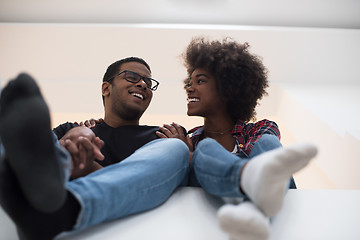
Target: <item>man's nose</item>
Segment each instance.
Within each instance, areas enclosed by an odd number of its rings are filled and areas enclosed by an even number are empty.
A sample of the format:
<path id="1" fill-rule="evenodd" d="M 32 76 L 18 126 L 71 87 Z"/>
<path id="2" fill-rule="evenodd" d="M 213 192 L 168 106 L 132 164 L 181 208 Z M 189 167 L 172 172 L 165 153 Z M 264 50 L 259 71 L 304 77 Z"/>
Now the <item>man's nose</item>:
<path id="1" fill-rule="evenodd" d="M 136 87 L 143 88 L 145 91 L 147 87 L 147 86 L 144 80 L 142 78 L 136 85 L 138 86 Z"/>

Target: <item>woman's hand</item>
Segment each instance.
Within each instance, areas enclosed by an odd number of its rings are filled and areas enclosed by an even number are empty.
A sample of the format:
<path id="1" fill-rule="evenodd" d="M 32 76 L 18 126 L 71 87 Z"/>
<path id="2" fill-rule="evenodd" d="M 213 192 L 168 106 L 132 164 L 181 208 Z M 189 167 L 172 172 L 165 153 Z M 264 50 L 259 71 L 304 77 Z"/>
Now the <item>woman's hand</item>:
<path id="1" fill-rule="evenodd" d="M 186 137 L 182 128 L 179 124 L 173 122 L 172 124 L 165 124 L 161 127 L 162 126 L 159 127 L 161 131 L 162 132 L 158 131 L 156 132 L 157 136 L 161 138 L 177 138 L 183 141 L 188 147 L 190 152 L 193 152 L 193 145 L 189 135 L 186 135 Z"/>
<path id="2" fill-rule="evenodd" d="M 96 126 L 96 124 L 98 124 L 104 121 L 102 118 L 96 119 L 92 118 L 88 120 L 83 121 L 85 122 L 81 121 L 80 123 L 75 122 L 75 124 L 79 124 L 78 125 L 87 127 L 91 129 L 92 128 Z"/>

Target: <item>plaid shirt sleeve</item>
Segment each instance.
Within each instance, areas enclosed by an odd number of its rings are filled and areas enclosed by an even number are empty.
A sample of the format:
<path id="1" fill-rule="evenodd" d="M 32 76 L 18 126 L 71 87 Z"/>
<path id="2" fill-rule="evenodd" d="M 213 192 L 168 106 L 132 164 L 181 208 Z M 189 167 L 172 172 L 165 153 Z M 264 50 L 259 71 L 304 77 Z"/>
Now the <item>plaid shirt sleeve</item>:
<path id="1" fill-rule="evenodd" d="M 262 135 L 267 134 L 274 135 L 281 139 L 281 137 L 279 129 L 276 123 L 275 122 L 265 119 L 255 123 L 247 124 L 244 128 L 241 134 L 237 136 L 237 139 L 240 144 L 239 143 L 239 148 L 246 153 L 248 157 L 253 147 L 258 141 L 261 137 Z"/>

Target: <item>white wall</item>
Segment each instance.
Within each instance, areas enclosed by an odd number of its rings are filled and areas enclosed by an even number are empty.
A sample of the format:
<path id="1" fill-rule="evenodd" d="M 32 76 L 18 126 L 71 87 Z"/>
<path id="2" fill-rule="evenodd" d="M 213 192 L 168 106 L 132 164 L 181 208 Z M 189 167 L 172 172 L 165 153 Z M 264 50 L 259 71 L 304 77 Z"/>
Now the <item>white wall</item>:
<path id="1" fill-rule="evenodd" d="M 144 119 L 145 123 L 158 124 L 175 120 L 188 128 L 201 122 L 200 118 L 186 118 L 185 96 L 182 86 L 182 79 L 187 75 L 179 57 L 192 37 L 201 35 L 213 38 L 221 38 L 229 36 L 241 42 L 248 41 L 252 47 L 252 52 L 262 56 L 265 64 L 269 68 L 272 94 L 263 101 L 263 105 L 259 110 L 259 117 L 277 117 L 281 111 L 282 91 L 275 88 L 291 84 L 301 84 L 301 86 L 326 86 L 330 85 L 359 86 L 360 74 L 360 30 L 303 28 L 250 27 L 234 26 L 186 25 L 146 25 L 36 24 L 0 24 L 0 78 L 3 84 L 21 71 L 29 72 L 38 80 L 52 111 L 54 125 L 67 120 L 73 121 L 95 116 L 102 117 L 102 106 L 100 90 L 102 76 L 107 66 L 118 59 L 129 56 L 141 56 L 152 66 L 153 77 L 159 80 L 161 84 Z M 359 111 L 357 106 L 346 101 L 342 106 L 334 106 L 334 114 L 341 111 L 344 120 L 354 118 Z M 313 100 L 302 104 L 307 110 L 316 101 L 323 103 L 332 98 L 331 94 L 316 100 L 316 91 L 312 91 Z M 348 178 L 344 176 L 336 176 L 332 182 L 353 182 L 354 177 Z M 355 161 L 360 156 L 350 153 L 346 157 Z M 356 185 L 347 184 L 333 184 L 337 187 L 351 187 Z M 309 139 L 319 134 L 314 130 L 309 132 Z M 317 113 L 322 111 L 324 105 L 318 105 Z M 359 131 L 359 127 L 352 125 L 352 131 Z M 312 128 L 311 123 L 307 123 L 306 129 Z M 326 163 L 320 168 L 326 170 Z M 323 122 L 330 125 L 324 117 Z M 327 110 L 327 114 L 331 115 L 331 111 Z M 323 139 L 327 136 L 318 136 Z M 360 182 L 357 176 L 355 180 Z"/>

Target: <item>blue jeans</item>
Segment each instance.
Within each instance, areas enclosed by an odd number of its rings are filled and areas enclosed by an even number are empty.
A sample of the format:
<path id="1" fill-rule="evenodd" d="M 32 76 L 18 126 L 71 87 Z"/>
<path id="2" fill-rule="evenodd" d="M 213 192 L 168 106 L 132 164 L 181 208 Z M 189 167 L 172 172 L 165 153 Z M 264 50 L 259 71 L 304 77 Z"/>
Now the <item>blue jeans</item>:
<path id="1" fill-rule="evenodd" d="M 183 181 L 188 172 L 189 158 L 189 152 L 188 148 L 181 140 L 175 139 L 159 139 L 151 142 L 139 149 L 133 154 L 121 162 L 106 167 L 84 177 L 76 179 L 67 183 L 66 187 L 77 199 L 80 202 L 81 210 L 76 224 L 73 230 L 79 230 L 102 222 L 120 218 L 154 208 L 164 202 Z"/>
<path id="2" fill-rule="evenodd" d="M 196 186 L 200 186 L 207 192 L 213 195 L 222 197 L 243 198 L 247 198 L 240 191 L 240 171 L 246 162 L 251 160 L 253 157 L 282 146 L 278 138 L 274 135 L 264 134 L 253 147 L 249 158 L 242 158 L 228 151 L 224 148 L 215 140 L 208 138 L 201 141 L 197 146 L 194 152 L 192 160 L 192 168 L 190 172 L 190 185 Z"/>
<path id="3" fill-rule="evenodd" d="M 71 156 L 58 142 L 57 138 L 54 135 L 54 141 L 57 158 L 61 163 L 64 171 L 66 189 L 72 193 L 82 206 L 75 226 L 73 230 L 80 230 L 92 225 L 107 221 L 124 217 L 154 208 L 167 200 L 176 188 L 182 184 L 188 172 L 189 164 L 189 150 L 185 143 L 178 139 L 160 139 L 150 142 L 139 149 L 133 154 L 119 163 L 111 165 L 90 174 L 84 177 L 69 181 L 69 175 L 71 168 Z M 0 154 L 5 154 L 4 150 L 0 139 Z"/>

